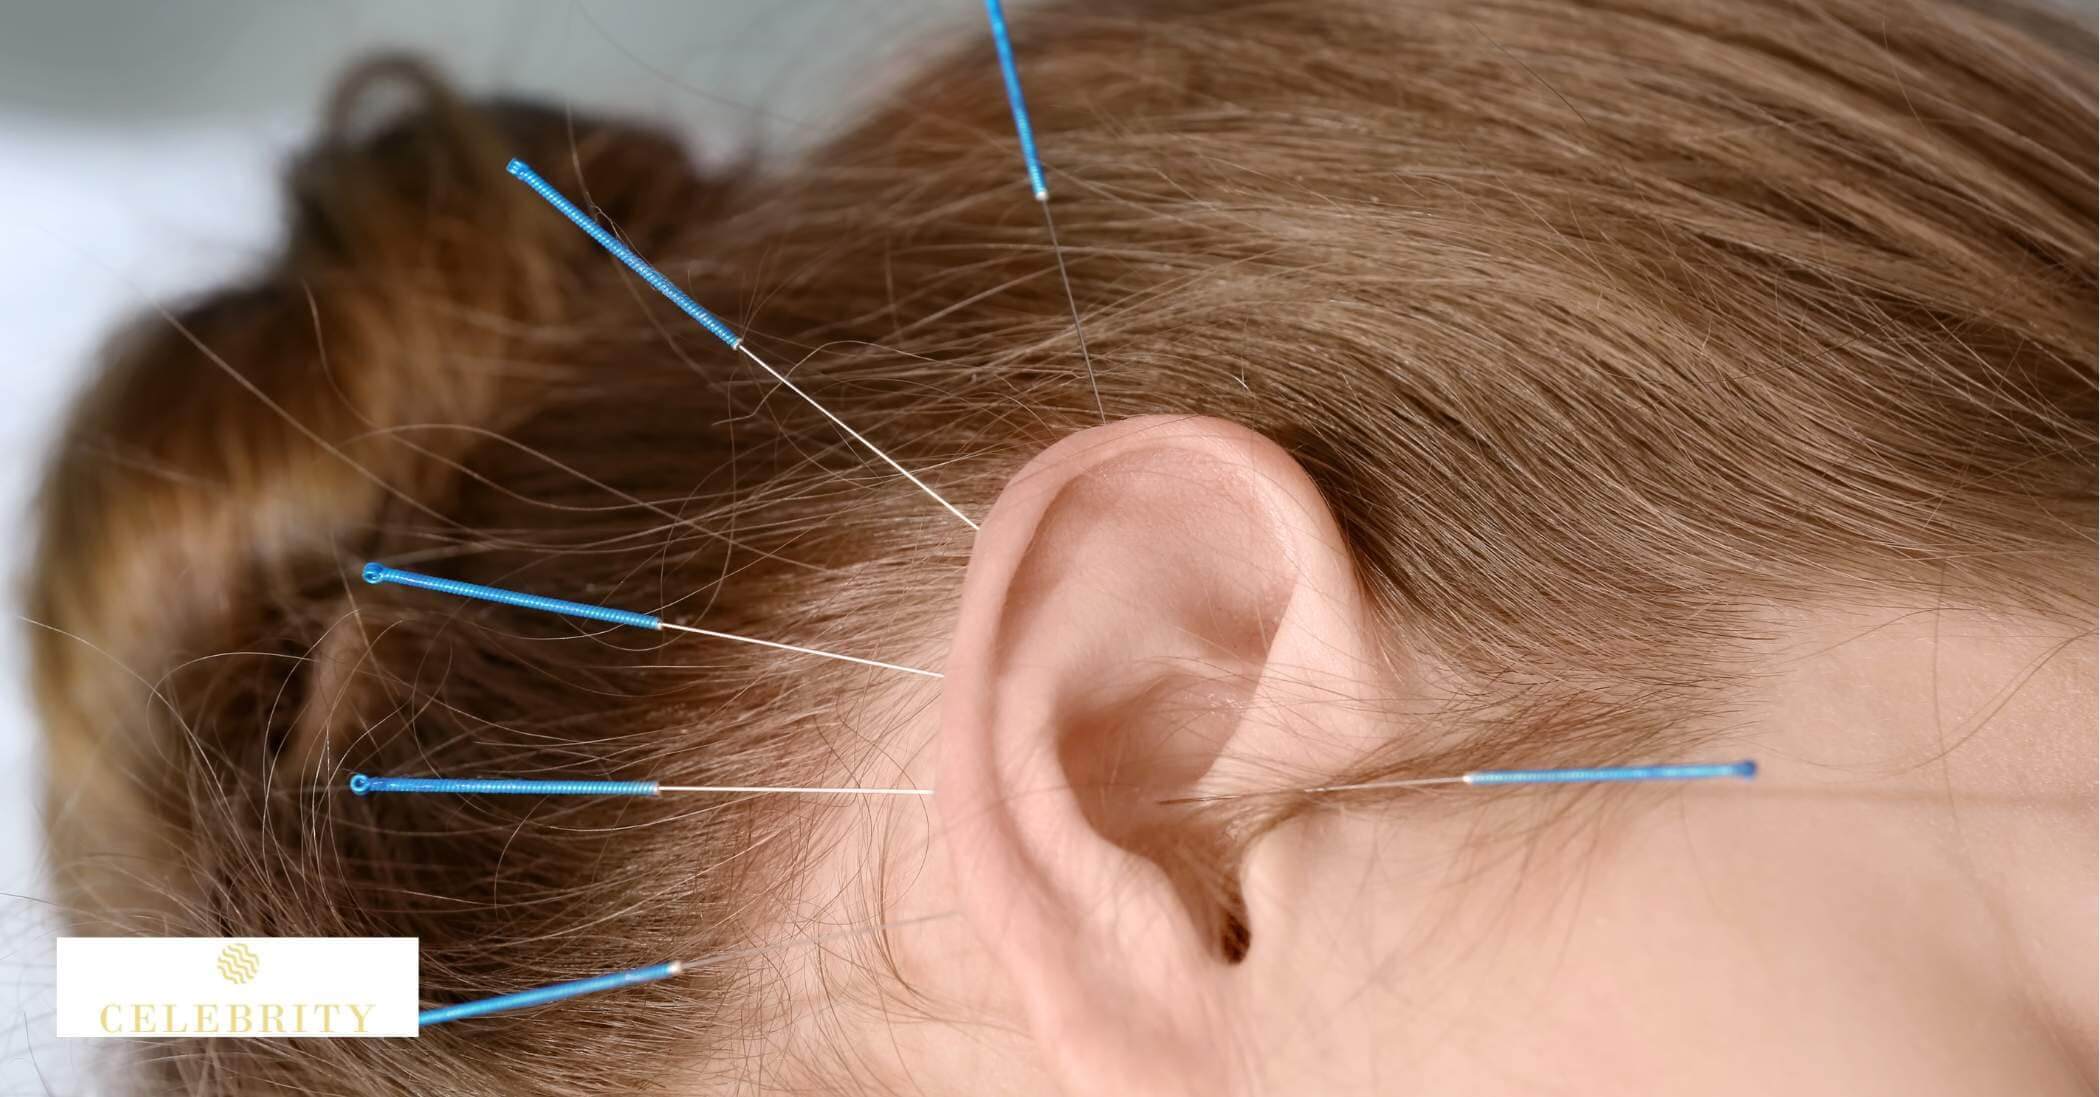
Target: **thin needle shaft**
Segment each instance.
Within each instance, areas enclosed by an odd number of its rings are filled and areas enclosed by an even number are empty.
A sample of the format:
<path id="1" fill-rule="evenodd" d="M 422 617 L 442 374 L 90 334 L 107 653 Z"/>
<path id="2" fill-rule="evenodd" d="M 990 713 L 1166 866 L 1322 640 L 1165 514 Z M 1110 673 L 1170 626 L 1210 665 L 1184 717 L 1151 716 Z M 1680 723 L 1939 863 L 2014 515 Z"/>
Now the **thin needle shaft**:
<path id="1" fill-rule="evenodd" d="M 757 355 L 740 339 L 731 345 L 742 353 L 776 381 L 814 408 L 839 428 L 931 498 L 974 531 L 980 527 L 975 522 L 898 462 L 798 387 L 784 374 L 776 370 Z"/>
<path id="2" fill-rule="evenodd" d="M 1074 329 L 1079 351 L 1081 355 L 1098 415 L 1103 423 L 1107 422 L 1105 408 L 1091 360 L 1066 265 L 1057 236 L 1055 223 L 1047 196 L 1039 199 Z"/>
<path id="3" fill-rule="evenodd" d="M 738 642 L 801 654 L 938 679 L 943 677 L 940 673 L 881 661 L 829 652 L 805 647 L 662 621 L 659 628 Z"/>
<path id="4" fill-rule="evenodd" d="M 913 796 L 924 797 L 933 795 L 933 790 L 910 788 L 852 787 L 732 786 L 688 786 L 660 785 L 657 790 L 666 793 L 770 794 L 894 796 Z"/>

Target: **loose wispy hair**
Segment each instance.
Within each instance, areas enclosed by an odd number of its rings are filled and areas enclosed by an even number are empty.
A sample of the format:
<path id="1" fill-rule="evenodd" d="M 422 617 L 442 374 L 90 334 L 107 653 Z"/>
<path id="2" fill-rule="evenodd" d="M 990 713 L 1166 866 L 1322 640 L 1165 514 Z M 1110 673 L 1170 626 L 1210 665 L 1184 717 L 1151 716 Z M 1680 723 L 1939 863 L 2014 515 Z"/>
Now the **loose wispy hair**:
<path id="1" fill-rule="evenodd" d="M 837 412 L 973 514 L 1043 445 L 1098 420 L 1040 218 L 1019 177 L 989 44 L 972 41 L 791 171 L 699 170 L 651 130 L 523 104 L 464 102 L 412 63 L 380 62 L 347 80 L 327 134 L 289 172 L 294 217 L 284 254 L 257 277 L 128 331 L 75 413 L 45 483 L 29 605 L 51 768 L 46 814 L 61 895 L 82 933 L 420 936 L 425 995 L 445 1003 L 745 944 L 763 937 L 841 821 L 822 807 L 762 802 L 512 802 L 344 795 L 348 772 L 675 778 L 693 783 L 833 784 L 886 764 L 876 672 L 597 629 L 360 585 L 365 559 L 681 616 L 822 648 L 935 666 L 969 546 L 964 528 L 633 280 L 502 172 L 512 155 L 533 161 Z M 1026 19 L 1029 88 L 1076 296 L 1107 414 L 1204 413 L 1243 422 L 1289 448 L 1323 490 L 1392 648 L 1448 668 L 1455 748 L 1432 758 L 1401 742 L 1340 779 L 1649 754 L 1718 718 L 1776 603 L 1910 597 L 2092 619 L 2095 463 L 2095 117 L 2092 31 L 2039 13 L 1881 0 L 1456 0 L 1204 3 L 1053 7 Z M 758 963 L 406 1041 L 147 1041 L 143 1092 L 577 1094 L 644 1089 L 681 1061 L 702 1077 L 817 1086 L 821 1054 L 755 1062 L 775 984 Z M 1262 804 L 1189 856 L 1224 879 L 1233 841 L 1305 803 Z M 376 87 L 406 82 L 422 106 L 367 134 L 358 107 Z"/>

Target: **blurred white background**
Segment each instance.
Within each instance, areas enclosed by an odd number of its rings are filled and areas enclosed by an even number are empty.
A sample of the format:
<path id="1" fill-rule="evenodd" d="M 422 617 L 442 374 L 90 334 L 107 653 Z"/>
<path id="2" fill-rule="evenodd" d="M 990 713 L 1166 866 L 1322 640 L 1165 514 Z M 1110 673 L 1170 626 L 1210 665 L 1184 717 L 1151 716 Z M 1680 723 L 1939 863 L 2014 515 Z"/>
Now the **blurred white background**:
<path id="1" fill-rule="evenodd" d="M 98 1041 L 57 1041 L 50 1016 L 55 915 L 43 898 L 35 797 L 38 744 L 26 693 L 19 587 L 31 533 L 26 524 L 34 484 L 63 408 L 116 323 L 218 286 L 262 264 L 279 240 L 278 165 L 303 142 L 326 89 L 349 62 L 375 49 L 406 46 L 435 60 L 468 91 L 515 93 L 656 120 L 717 152 L 754 143 L 785 159 L 863 109 L 920 61 L 966 35 L 985 33 L 976 0 L 414 0 L 326 4 L 303 0 L 69 0 L 0 5 L 0 324 L 6 337 L 0 384 L 0 508 L 18 534 L 0 540 L 8 621 L 0 629 L 0 1095 L 101 1093 L 88 1068 Z"/>

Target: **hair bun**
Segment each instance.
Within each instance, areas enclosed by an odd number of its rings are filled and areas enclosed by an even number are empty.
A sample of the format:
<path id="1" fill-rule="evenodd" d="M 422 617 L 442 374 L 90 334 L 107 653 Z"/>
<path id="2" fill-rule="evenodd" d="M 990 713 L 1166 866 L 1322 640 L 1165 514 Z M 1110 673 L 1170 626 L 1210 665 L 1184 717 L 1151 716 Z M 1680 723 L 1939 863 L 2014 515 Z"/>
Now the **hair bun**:
<path id="1" fill-rule="evenodd" d="M 615 276 L 583 237 L 504 172 L 511 155 L 538 158 L 552 181 L 594 201 L 625 233 L 657 238 L 720 201 L 726 187 L 697 177 L 674 142 L 652 132 L 516 103 L 469 104 L 418 60 L 387 56 L 353 70 L 330 101 L 323 133 L 288 175 L 291 220 L 284 250 L 257 278 L 177 311 L 146 315 L 111 345 L 108 364 L 75 408 L 42 489 L 40 539 L 29 596 L 37 683 L 51 738 L 53 810 L 86 795 L 99 801 L 98 827 L 165 833 L 137 813 L 182 809 L 153 800 L 151 775 L 169 760 L 175 735 L 208 750 L 211 736 L 272 736 L 273 699 L 260 695 L 252 719 L 196 727 L 179 679 L 229 652 L 265 652 L 305 661 L 350 603 L 316 596 L 354 585 L 359 562 L 404 547 L 382 543 L 374 529 L 408 527 L 424 547 L 468 532 L 446 508 L 472 448 L 528 411 L 559 383 L 589 332 L 569 304 L 581 283 Z M 52 826 L 53 838 L 104 853 L 137 845 L 121 835 Z M 98 910 L 127 905 L 98 893 Z M 315 601 L 336 611 L 316 620 Z"/>

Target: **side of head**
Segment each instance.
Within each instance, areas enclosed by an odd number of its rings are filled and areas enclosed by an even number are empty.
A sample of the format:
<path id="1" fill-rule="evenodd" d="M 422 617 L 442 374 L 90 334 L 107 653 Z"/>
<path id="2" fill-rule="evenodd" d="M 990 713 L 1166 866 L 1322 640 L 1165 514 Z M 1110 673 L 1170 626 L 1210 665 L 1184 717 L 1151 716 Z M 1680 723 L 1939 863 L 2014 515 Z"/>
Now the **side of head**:
<path id="1" fill-rule="evenodd" d="M 1096 377 L 1081 369 L 1041 219 L 1020 178 L 988 49 L 967 48 L 792 174 L 701 176 L 659 138 L 560 114 L 463 105 L 446 96 L 374 137 L 327 142 L 296 171 L 293 243 L 255 283 L 143 326 L 82 405 L 50 476 L 31 612 L 55 773 L 47 810 L 65 895 L 86 932 L 421 936 L 425 993 L 439 1003 L 920 913 L 960 917 L 400 1042 L 152 1046 L 161 1088 L 253 1093 L 375 1078 L 448 1093 L 618 1093 L 681 1071 L 708 1085 L 929 1091 L 1352 1092 L 1389 1070 L 1522 1091 L 1550 1068 L 1594 1090 L 1765 1091 L 1777 1083 L 1744 1051 L 1872 1014 L 1889 1024 L 1803 1056 L 1836 1085 L 1954 1017 L 1874 999 L 1965 1001 L 1974 1040 L 1918 1062 L 1988 1084 L 2073 1081 L 2093 1006 L 2046 978 L 2017 1009 L 1987 980 L 2081 911 L 2029 920 L 2012 896 L 2042 869 L 1966 886 L 1936 834 L 1947 804 L 2005 791 L 1934 756 L 2015 764 L 2021 745 L 2060 753 L 2042 806 L 1982 823 L 1993 848 L 2091 819 L 2089 773 L 2059 730 L 2090 709 L 2094 455 L 2093 74 L 2011 23 L 1957 6 L 1429 4 L 1157 5 L 1139 15 L 1065 10 L 1029 23 L 1028 85 Z M 1743 756 L 1749 747 L 1808 776 L 1773 796 L 1194 798 L 1490 768 Z M 515 154 L 591 205 L 820 400 L 984 523 L 970 532 L 657 300 L 501 172 Z M 935 786 L 935 805 L 742 800 L 506 802 L 344 794 L 350 772 Z M 686 639 L 605 631 L 360 583 L 368 559 L 946 672 L 933 686 Z M 1946 917 L 1900 917 L 1866 900 L 1910 885 Z M 2091 884 L 2090 845 L 2041 875 Z M 1936 649 L 1970 670 L 1912 688 Z M 1899 955 L 1825 951 L 1875 932 Z"/>

